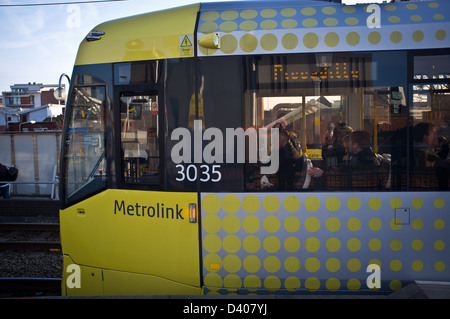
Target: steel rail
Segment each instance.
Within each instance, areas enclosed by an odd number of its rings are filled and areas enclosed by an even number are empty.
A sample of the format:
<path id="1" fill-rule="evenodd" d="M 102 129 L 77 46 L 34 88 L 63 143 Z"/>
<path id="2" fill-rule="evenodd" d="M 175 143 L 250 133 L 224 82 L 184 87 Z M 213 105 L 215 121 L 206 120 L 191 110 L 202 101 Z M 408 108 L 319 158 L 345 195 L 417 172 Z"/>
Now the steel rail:
<path id="1" fill-rule="evenodd" d="M 33 294 L 37 292 L 44 295 L 47 293 L 55 293 L 52 295 L 60 295 L 62 278 L 44 278 L 22 277 L 8 277 L 6 278 L 0 278 L 0 292 L 3 294 L 13 295 L 16 293 L 33 293 Z"/>
<path id="2" fill-rule="evenodd" d="M 61 243 L 56 241 L 0 241 L 0 249 L 28 250 L 32 249 L 35 250 L 60 250 L 61 248 Z"/>
<path id="3" fill-rule="evenodd" d="M 0 225 L 0 230 L 3 231 L 59 231 L 60 229 L 60 224 L 58 223 L 38 223 L 16 222 L 1 222 Z"/>

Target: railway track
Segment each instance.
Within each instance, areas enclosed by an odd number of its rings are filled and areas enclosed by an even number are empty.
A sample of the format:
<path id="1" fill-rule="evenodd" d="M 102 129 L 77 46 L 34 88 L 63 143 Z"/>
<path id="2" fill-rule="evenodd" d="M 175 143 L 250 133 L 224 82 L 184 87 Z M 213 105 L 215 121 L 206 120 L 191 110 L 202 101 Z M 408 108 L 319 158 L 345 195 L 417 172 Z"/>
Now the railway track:
<path id="1" fill-rule="evenodd" d="M 61 286 L 61 278 L 0 278 L 0 297 L 7 298 L 27 297 L 46 296 L 60 296 Z"/>
<path id="2" fill-rule="evenodd" d="M 0 249 L 4 249 L 27 250 L 45 250 L 56 251 L 61 249 L 61 245 L 60 242 L 52 241 L 0 241 Z"/>
<path id="3" fill-rule="evenodd" d="M 4 222 L 0 224 L 0 249 L 31 250 L 60 250 L 61 246 L 59 238 L 59 223 L 30 223 L 22 222 L 16 223 Z"/>
<path id="4" fill-rule="evenodd" d="M 18 222 L 4 222 L 0 223 L 0 231 L 59 231 L 60 224 L 58 223 L 38 223 Z"/>
<path id="5" fill-rule="evenodd" d="M 62 263 L 61 245 L 59 234 L 59 223 L 40 223 L 18 222 L 0 222 L 0 298 L 32 297 L 43 296 L 61 296 L 61 290 Z"/>

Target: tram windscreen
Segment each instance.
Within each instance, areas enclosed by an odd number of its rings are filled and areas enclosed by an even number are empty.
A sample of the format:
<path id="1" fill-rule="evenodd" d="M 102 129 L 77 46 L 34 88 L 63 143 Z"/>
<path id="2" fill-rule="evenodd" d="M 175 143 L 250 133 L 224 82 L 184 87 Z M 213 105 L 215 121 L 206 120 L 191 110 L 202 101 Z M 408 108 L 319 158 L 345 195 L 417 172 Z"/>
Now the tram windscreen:
<path id="1" fill-rule="evenodd" d="M 67 201 L 74 201 L 84 197 L 106 186 L 106 168 L 104 134 L 105 134 L 104 110 L 106 97 L 104 86 L 93 86 L 91 87 L 78 87 L 74 88 L 70 101 L 69 114 L 67 114 L 68 126 L 65 141 L 65 190 Z"/>

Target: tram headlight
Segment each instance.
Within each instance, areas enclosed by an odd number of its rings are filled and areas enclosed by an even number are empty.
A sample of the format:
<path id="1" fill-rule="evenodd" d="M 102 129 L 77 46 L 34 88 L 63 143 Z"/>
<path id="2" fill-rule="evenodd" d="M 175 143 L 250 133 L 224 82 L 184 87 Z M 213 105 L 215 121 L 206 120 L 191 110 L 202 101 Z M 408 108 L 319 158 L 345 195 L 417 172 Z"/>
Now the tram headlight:
<path id="1" fill-rule="evenodd" d="M 189 222 L 192 223 L 197 223 L 197 205 L 194 203 L 190 203 L 189 206 Z"/>

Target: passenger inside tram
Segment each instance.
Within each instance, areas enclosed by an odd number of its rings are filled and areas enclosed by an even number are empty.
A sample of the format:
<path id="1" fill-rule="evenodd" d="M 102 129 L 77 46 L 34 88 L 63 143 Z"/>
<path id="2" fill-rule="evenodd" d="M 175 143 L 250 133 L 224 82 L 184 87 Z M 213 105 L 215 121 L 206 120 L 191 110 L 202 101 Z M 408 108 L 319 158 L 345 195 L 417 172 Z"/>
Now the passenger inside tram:
<path id="1" fill-rule="evenodd" d="M 372 149 L 370 140 L 371 138 L 369 133 L 365 131 L 355 131 L 350 134 L 349 143 L 349 150 L 351 155 L 350 164 L 349 166 L 356 169 L 366 169 L 370 170 L 379 167 L 380 163 L 378 159 Z"/>
<path id="2" fill-rule="evenodd" d="M 437 182 L 438 190 L 444 190 L 448 189 L 448 181 L 450 174 L 450 160 L 448 159 L 449 151 L 449 144 L 445 136 L 440 136 L 434 124 L 424 122 L 415 125 L 413 129 L 413 137 L 414 147 L 413 152 L 414 174 L 417 180 L 418 178 L 423 185 L 433 185 Z"/>
<path id="3" fill-rule="evenodd" d="M 393 144 L 392 137 L 398 135 L 396 131 L 388 130 L 390 124 L 398 119 L 390 119 L 391 123 L 384 124 L 386 115 L 379 111 L 389 107 L 384 105 L 378 109 L 378 126 L 374 127 L 373 113 L 359 114 L 363 119 L 347 114 L 347 118 L 352 126 L 342 121 L 343 114 L 349 110 L 334 102 L 338 107 L 327 107 L 317 99 L 310 99 L 305 106 L 306 120 L 302 118 L 302 105 L 298 103 L 280 103 L 265 108 L 272 112 L 277 111 L 290 110 L 282 117 L 288 121 L 283 125 L 293 129 L 300 134 L 298 140 L 301 144 L 299 148 L 303 164 L 302 168 L 294 170 L 292 176 L 280 179 L 281 172 L 275 176 L 263 176 L 269 179 L 271 190 L 303 190 L 304 181 L 309 177 L 311 181 L 307 189 L 317 191 L 355 190 L 359 191 L 390 190 L 393 185 L 393 170 L 392 165 L 397 165 L 396 173 L 405 174 L 397 168 L 405 169 L 406 164 L 399 161 L 392 163 L 392 153 L 397 146 Z M 403 186 L 404 180 L 398 180 L 396 186 L 398 190 Z M 312 163 L 311 167 L 306 168 L 306 158 L 310 159 Z M 270 112 L 265 112 L 265 117 L 275 118 Z M 286 172 L 286 166 L 280 164 L 281 171 Z M 268 127 L 278 127 L 272 123 L 268 123 Z M 285 102 L 291 98 L 278 98 Z M 366 129 L 353 130 L 353 126 Z M 346 97 L 337 97 L 342 101 Z M 286 178 L 290 181 L 287 185 Z M 373 109 L 373 105 L 369 109 Z"/>
<path id="4" fill-rule="evenodd" d="M 341 156 L 345 161 L 345 165 L 335 166 L 331 166 L 323 165 L 323 167 L 313 167 L 308 170 L 308 174 L 315 178 L 322 178 L 325 174 L 326 180 L 323 186 L 331 190 L 337 186 L 344 186 L 346 182 L 351 183 L 352 188 L 356 187 L 361 188 L 373 186 L 378 186 L 379 180 L 381 176 L 389 172 L 381 170 L 381 161 L 377 155 L 373 152 L 370 141 L 371 138 L 369 133 L 365 131 L 354 131 L 345 137 L 345 140 L 348 140 L 348 153 Z M 366 185 L 364 180 L 367 180 Z M 347 182 L 345 179 L 347 176 Z M 338 183 L 341 185 L 336 185 Z"/>
<path id="5" fill-rule="evenodd" d="M 438 144 L 438 138 L 435 125 L 431 123 L 420 123 L 415 125 L 413 130 L 414 152 L 414 167 L 431 167 L 439 158 L 438 154 L 434 151 Z"/>
<path id="6" fill-rule="evenodd" d="M 286 121 L 282 120 L 273 127 L 279 129 L 279 167 L 277 173 L 279 190 L 293 190 L 295 172 L 303 170 L 303 161 L 304 159 L 301 155 L 301 149 L 299 145 L 297 133 L 289 130 L 286 126 Z"/>
<path id="7" fill-rule="evenodd" d="M 259 182 L 262 189 L 285 191 L 378 191 L 401 190 L 424 190 L 428 191 L 448 189 L 450 176 L 449 142 L 444 132 L 450 131 L 448 127 L 445 104 L 441 113 L 435 112 L 434 124 L 427 118 L 430 114 L 424 108 L 420 108 L 421 114 L 413 110 L 409 122 L 407 115 L 402 113 L 393 113 L 392 104 L 393 90 L 384 89 L 367 93 L 325 97 L 306 97 L 304 103 L 299 103 L 303 97 L 262 97 L 259 105 L 264 111 L 259 113 L 260 121 L 268 128 L 272 127 L 280 129 L 280 168 L 277 174 L 262 176 L 251 175 L 252 181 Z M 248 178 L 246 189 L 258 190 L 258 185 L 249 187 Z M 420 118 L 423 123 L 408 126 L 407 123 L 417 123 Z"/>
<path id="8" fill-rule="evenodd" d="M 344 139 L 348 140 L 350 133 L 354 131 L 352 127 L 348 126 L 344 123 L 338 123 L 336 127 L 332 121 L 328 125 L 334 127 L 332 134 L 328 135 L 325 140 L 325 144 L 322 148 L 322 156 L 327 166 L 335 166 L 344 164 L 344 157 L 348 157 L 348 151 L 344 144 Z"/>
<path id="9" fill-rule="evenodd" d="M 266 127 L 280 128 L 280 167 L 278 173 L 272 176 L 261 176 L 265 181 L 265 186 L 274 190 L 284 191 L 289 190 L 308 190 L 327 191 L 351 189 L 366 190 L 372 190 L 386 187 L 390 172 L 390 165 L 380 165 L 384 157 L 375 153 L 373 147 L 374 136 L 366 130 L 356 130 L 341 120 L 344 110 L 340 105 L 340 101 L 334 102 L 337 107 L 328 104 L 326 98 L 321 97 L 317 99 L 311 98 L 306 104 L 289 102 L 297 102 L 299 98 L 291 97 L 281 98 L 263 98 L 264 116 L 273 122 L 265 121 Z M 336 99 L 343 100 L 338 95 Z"/>

